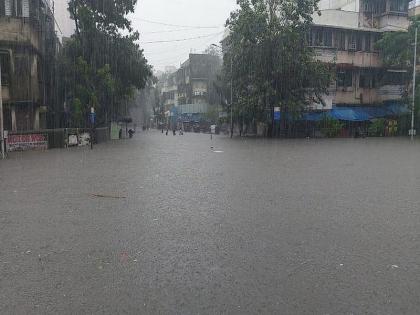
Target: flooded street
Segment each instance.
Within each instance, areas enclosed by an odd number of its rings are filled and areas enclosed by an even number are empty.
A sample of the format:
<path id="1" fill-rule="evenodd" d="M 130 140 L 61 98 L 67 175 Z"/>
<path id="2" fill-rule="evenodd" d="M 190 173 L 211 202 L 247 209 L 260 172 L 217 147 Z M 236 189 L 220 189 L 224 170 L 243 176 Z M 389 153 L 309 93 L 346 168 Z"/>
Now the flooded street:
<path id="1" fill-rule="evenodd" d="M 420 202 L 420 142 L 410 143 L 406 138 L 390 139 L 278 140 L 242 139 L 196 134 L 173 137 L 151 131 L 136 135 L 134 139 L 95 146 L 93 152 L 87 148 L 38 152 L 13 153 L 8 160 L 0 162 L 0 188 L 0 314 L 54 313 L 208 314 L 420 314 Z"/>

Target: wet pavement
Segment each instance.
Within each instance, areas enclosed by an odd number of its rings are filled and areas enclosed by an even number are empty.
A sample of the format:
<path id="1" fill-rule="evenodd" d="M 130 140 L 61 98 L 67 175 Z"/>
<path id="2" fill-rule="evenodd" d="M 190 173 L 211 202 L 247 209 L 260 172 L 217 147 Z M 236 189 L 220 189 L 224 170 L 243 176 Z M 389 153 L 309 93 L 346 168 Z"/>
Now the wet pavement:
<path id="1" fill-rule="evenodd" d="M 286 140 L 229 139 L 221 136 L 211 140 L 209 135 L 187 134 L 175 137 L 151 132 L 137 135 L 135 139 L 99 145 L 92 152 L 87 148 L 38 152 L 15 153 L 6 161 L 0 161 L 0 314 L 81 314 L 85 313 L 172 314 L 420 314 L 420 142 L 412 144 L 405 139 Z"/>

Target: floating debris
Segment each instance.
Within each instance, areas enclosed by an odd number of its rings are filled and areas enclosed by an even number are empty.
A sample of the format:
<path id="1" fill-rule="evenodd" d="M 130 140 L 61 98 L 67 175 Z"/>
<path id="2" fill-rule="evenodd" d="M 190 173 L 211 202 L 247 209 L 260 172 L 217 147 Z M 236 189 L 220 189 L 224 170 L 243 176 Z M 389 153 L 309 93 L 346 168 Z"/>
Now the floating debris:
<path id="1" fill-rule="evenodd" d="M 92 197 L 101 198 L 118 199 L 126 199 L 127 197 L 125 196 L 109 194 L 91 194 Z"/>

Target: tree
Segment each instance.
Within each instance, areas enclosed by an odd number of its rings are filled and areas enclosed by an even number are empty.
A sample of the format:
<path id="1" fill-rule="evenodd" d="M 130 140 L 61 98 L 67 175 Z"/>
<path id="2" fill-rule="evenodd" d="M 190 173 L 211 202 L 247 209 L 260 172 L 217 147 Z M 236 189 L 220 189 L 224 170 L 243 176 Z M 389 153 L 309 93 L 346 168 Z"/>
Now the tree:
<path id="1" fill-rule="evenodd" d="M 404 96 L 407 103 L 412 102 L 412 98 L 407 91 L 414 89 L 413 88 L 410 74 L 413 72 L 414 51 L 415 29 L 418 28 L 420 33 L 420 18 L 413 18 L 408 29 L 408 32 L 402 31 L 385 33 L 381 39 L 376 44 L 376 46 L 381 52 L 385 65 L 390 68 L 394 68 L 400 70 L 405 69 L 409 75 L 405 78 L 406 92 Z M 417 116 L 420 108 L 420 85 L 419 78 L 416 79 L 416 94 L 415 105 Z M 418 37 L 418 42 L 417 51 L 420 52 L 420 37 Z"/>
<path id="2" fill-rule="evenodd" d="M 224 57 L 224 77 L 230 80 L 231 65 L 232 61 L 236 118 L 244 121 L 255 120 L 262 121 L 267 120 L 267 116 L 271 118 L 272 136 L 274 132 L 274 107 L 280 107 L 283 114 L 281 126 L 285 126 L 285 113 L 300 110 L 312 102 L 322 102 L 322 95 L 326 94 L 332 79 L 332 72 L 329 65 L 323 64 L 315 59 L 314 51 L 307 45 L 306 39 L 312 22 L 312 15 L 318 10 L 317 6 L 318 0 L 238 0 L 239 9 L 233 12 L 227 22 L 230 34 L 226 42 L 228 50 Z"/>
<path id="3" fill-rule="evenodd" d="M 215 45 L 211 45 L 209 46 L 204 50 L 204 54 L 206 54 L 214 56 L 221 58 L 221 52 L 219 48 L 214 46 Z"/>
<path id="4" fill-rule="evenodd" d="M 86 124 L 86 118 L 91 106 L 95 106 L 99 124 L 105 124 L 111 119 L 116 119 L 124 114 L 124 106 L 134 94 L 134 90 L 144 88 L 152 74 L 151 70 L 137 42 L 139 38 L 138 32 L 134 32 L 126 15 L 134 11 L 137 0 L 70 0 L 68 8 L 76 27 L 76 33 L 64 46 L 58 62 L 58 67 L 62 80 L 60 92 L 65 102 L 71 105 L 73 114 L 79 111 L 78 120 L 83 116 L 82 121 L 78 121 L 77 125 Z"/>

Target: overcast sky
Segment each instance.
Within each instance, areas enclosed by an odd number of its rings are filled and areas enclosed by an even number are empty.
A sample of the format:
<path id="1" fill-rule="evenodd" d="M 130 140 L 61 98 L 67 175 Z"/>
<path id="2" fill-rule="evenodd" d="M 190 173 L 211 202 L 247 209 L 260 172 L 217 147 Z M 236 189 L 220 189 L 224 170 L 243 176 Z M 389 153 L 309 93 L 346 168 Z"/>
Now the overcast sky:
<path id="1" fill-rule="evenodd" d="M 164 70 L 165 66 L 174 66 L 179 67 L 180 63 L 186 60 L 190 51 L 197 52 L 201 52 L 207 47 L 213 43 L 218 44 L 222 38 L 225 29 L 224 25 L 231 11 L 235 9 L 236 5 L 236 0 L 139 0 L 135 14 L 131 17 L 134 28 L 140 31 L 141 35 L 141 46 L 144 50 L 149 63 L 153 65 L 156 70 Z M 184 41 L 164 43 L 149 43 L 147 42 L 182 40 L 180 39 L 195 38 L 190 40 Z M 171 26 L 159 24 L 158 23 L 176 25 L 180 26 Z"/>
<path id="2" fill-rule="evenodd" d="M 68 11 L 67 8 L 68 6 L 67 1 L 60 0 L 56 0 L 54 1 L 55 7 L 55 17 L 57 24 L 56 23 L 57 31 L 57 35 L 61 38 L 62 36 L 66 36 L 68 37 L 72 35 L 73 33 L 74 27 L 74 23 L 71 19 L 70 21 L 70 16 Z"/>
<path id="3" fill-rule="evenodd" d="M 219 44 L 225 30 L 224 26 L 229 15 L 236 7 L 236 0 L 138 0 L 135 14 L 130 15 L 134 28 L 141 33 L 141 45 L 150 64 L 154 66 L 155 70 L 164 70 L 166 66 L 173 66 L 177 67 L 188 58 L 190 52 L 201 52 L 213 43 Z M 70 20 L 67 8 L 67 1 L 61 0 L 55 0 L 56 18 L 60 28 L 61 32 L 57 30 L 58 35 L 70 36 L 74 28 L 74 22 Z M 165 43 L 148 43 L 157 41 L 175 41 Z M 191 39 L 182 41 L 173 40 Z"/>

